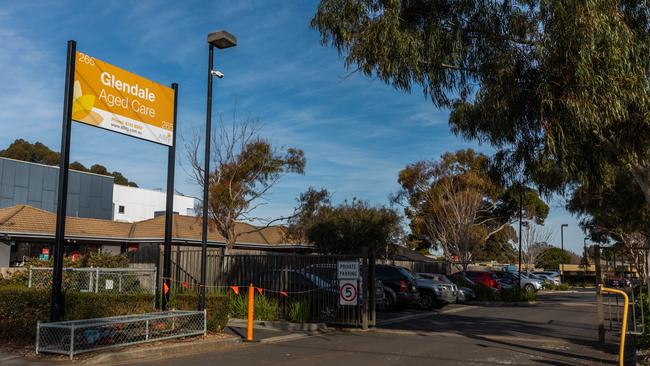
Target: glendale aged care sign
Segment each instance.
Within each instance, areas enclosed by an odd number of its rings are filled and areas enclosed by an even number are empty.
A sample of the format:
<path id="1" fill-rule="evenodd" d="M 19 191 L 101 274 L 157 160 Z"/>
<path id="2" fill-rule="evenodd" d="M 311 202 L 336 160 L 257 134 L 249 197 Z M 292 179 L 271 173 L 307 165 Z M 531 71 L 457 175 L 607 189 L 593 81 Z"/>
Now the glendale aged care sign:
<path id="1" fill-rule="evenodd" d="M 76 52 L 72 120 L 106 129 L 131 136 L 166 145 L 171 146 L 174 126 L 174 91 L 170 88 L 139 76 L 80 52 Z"/>

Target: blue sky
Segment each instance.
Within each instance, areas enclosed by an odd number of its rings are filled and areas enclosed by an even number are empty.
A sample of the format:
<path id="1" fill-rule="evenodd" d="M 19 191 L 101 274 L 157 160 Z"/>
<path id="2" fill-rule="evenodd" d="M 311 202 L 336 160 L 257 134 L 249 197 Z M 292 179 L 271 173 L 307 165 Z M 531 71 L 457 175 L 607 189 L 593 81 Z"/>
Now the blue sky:
<path id="1" fill-rule="evenodd" d="M 179 147 L 196 130 L 204 127 L 207 56 L 206 34 L 224 28 L 238 37 L 238 47 L 216 52 L 215 67 L 227 75 L 222 80 L 215 79 L 215 121 L 220 115 L 229 122 L 235 106 L 239 116 L 259 118 L 263 126 L 261 134 L 280 146 L 290 146 L 304 149 L 308 161 L 306 175 L 287 176 L 273 191 L 257 215 L 263 217 L 277 217 L 291 212 L 297 195 L 309 186 L 324 187 L 333 192 L 335 201 L 356 197 L 377 204 L 386 204 L 388 195 L 398 188 L 396 181 L 398 171 L 410 162 L 439 157 L 441 153 L 469 147 L 488 153 L 491 148 L 451 135 L 447 123 L 448 111 L 436 109 L 418 90 L 409 95 L 361 75 L 350 75 L 336 51 L 320 45 L 318 33 L 308 27 L 317 5 L 317 1 L 137 1 L 92 2 L 88 1 L 13 1 L 0 4 L 0 146 L 4 147 L 17 138 L 43 142 L 55 150 L 59 150 L 66 46 L 67 39 L 76 39 L 80 51 L 164 84 L 179 82 Z M 87 165 L 98 163 L 119 171 L 146 188 L 165 188 L 166 147 L 76 123 L 72 133 L 71 161 L 77 160 Z M 547 224 L 556 232 L 554 244 L 559 245 L 559 225 L 566 222 L 565 247 L 580 252 L 584 236 L 576 222 L 563 208 L 564 200 L 555 197 Z M 176 189 L 188 195 L 200 196 L 200 189 L 191 183 L 186 173 L 187 163 L 180 147 L 177 157 Z"/>

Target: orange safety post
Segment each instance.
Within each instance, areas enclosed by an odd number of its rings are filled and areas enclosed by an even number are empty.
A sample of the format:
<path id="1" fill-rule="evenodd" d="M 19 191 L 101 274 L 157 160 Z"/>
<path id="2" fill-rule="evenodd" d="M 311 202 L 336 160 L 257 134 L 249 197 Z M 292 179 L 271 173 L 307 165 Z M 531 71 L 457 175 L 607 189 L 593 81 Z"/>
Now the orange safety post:
<path id="1" fill-rule="evenodd" d="M 255 289 L 252 283 L 250 283 L 248 291 L 248 312 L 247 335 L 247 341 L 253 341 L 253 330 L 254 308 L 254 293 Z"/>
<path id="2" fill-rule="evenodd" d="M 601 285 L 600 284 L 601 291 L 622 295 L 624 299 L 624 307 L 621 334 L 619 354 L 619 365 L 624 366 L 624 358 L 625 340 L 627 329 L 628 312 L 629 300 L 627 293 L 623 291 L 617 289 L 607 288 Z"/>

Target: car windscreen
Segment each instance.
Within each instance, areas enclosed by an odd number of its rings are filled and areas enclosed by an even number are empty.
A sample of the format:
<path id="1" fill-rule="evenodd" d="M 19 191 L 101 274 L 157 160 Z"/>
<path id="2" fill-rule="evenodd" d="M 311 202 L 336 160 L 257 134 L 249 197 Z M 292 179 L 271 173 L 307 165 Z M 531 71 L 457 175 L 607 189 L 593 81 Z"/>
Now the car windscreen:
<path id="1" fill-rule="evenodd" d="M 407 277 L 410 281 L 415 280 L 415 276 L 408 270 L 406 268 L 400 267 L 398 269 L 400 273 Z"/>

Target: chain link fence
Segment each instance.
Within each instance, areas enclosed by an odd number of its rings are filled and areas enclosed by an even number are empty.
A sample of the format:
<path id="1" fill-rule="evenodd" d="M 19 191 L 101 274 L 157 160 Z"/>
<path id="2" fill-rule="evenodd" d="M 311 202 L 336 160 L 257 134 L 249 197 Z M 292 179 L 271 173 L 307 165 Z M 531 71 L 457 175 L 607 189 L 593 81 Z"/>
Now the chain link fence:
<path id="1" fill-rule="evenodd" d="M 62 285 L 64 289 L 72 291 L 103 293 L 149 293 L 154 294 L 156 291 L 156 269 L 118 268 L 63 268 L 63 281 Z M 30 288 L 51 288 L 52 284 L 52 267 L 30 267 L 29 272 L 29 280 L 28 284 Z"/>
<path id="2" fill-rule="evenodd" d="M 77 354 L 104 349 L 188 336 L 205 335 L 206 331 L 206 311 L 169 311 L 154 313 L 70 321 L 47 323 L 37 323 L 36 353 L 55 353 L 69 355 L 71 360 Z"/>

